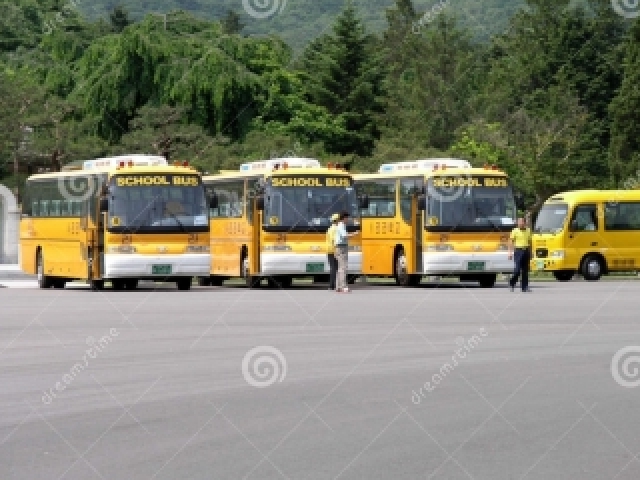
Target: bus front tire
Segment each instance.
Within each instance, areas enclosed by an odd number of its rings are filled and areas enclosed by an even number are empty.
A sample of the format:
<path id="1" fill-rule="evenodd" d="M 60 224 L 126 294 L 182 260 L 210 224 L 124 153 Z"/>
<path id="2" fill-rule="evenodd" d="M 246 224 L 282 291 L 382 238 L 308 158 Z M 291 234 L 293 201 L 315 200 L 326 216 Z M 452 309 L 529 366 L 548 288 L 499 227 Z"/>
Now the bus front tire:
<path id="1" fill-rule="evenodd" d="M 489 275 L 484 275 L 478 279 L 479 283 L 482 288 L 490 288 L 494 287 L 497 280 L 497 276 L 496 274 L 493 274 Z"/>
<path id="2" fill-rule="evenodd" d="M 396 254 L 394 260 L 394 274 L 395 280 L 397 285 L 404 287 L 410 286 L 411 284 L 410 276 L 407 272 L 406 266 L 407 262 L 404 250 L 399 250 Z"/>
<path id="3" fill-rule="evenodd" d="M 553 275 L 557 281 L 564 282 L 566 282 L 572 280 L 574 273 L 573 271 L 569 271 L 563 270 L 565 271 L 555 271 L 554 270 Z"/>
<path id="4" fill-rule="evenodd" d="M 44 274 L 44 259 L 42 253 L 38 252 L 36 263 L 37 262 L 36 270 L 37 269 L 38 286 L 42 289 L 46 289 L 50 288 L 53 284 L 52 278 Z"/>
<path id="5" fill-rule="evenodd" d="M 604 267 L 602 260 L 598 256 L 594 255 L 589 255 L 585 257 L 582 263 L 582 274 L 585 280 L 590 281 L 598 281 L 601 277 L 603 273 Z"/>
<path id="6" fill-rule="evenodd" d="M 192 280 L 191 278 L 183 278 L 176 281 L 177 287 L 177 289 L 182 291 L 191 290 Z"/>

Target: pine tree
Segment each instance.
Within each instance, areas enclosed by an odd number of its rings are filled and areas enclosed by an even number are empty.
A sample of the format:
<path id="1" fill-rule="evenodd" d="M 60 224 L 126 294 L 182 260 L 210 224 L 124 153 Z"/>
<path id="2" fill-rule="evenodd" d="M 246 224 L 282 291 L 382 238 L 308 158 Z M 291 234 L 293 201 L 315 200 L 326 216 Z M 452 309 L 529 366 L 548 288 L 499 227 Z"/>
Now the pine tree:
<path id="1" fill-rule="evenodd" d="M 123 6 L 119 5 L 114 7 L 110 14 L 110 22 L 113 30 L 118 33 L 122 32 L 131 22 L 127 11 Z"/>
<path id="2" fill-rule="evenodd" d="M 343 119 L 346 127 L 346 135 L 326 140 L 326 148 L 331 153 L 371 156 L 375 145 L 375 141 L 380 135 L 376 116 L 383 111 L 383 84 L 384 74 L 379 56 L 375 53 L 375 42 L 366 32 L 350 0 L 334 25 L 332 34 L 324 36 L 311 43 L 305 52 L 302 63 L 305 76 L 306 97 L 311 102 L 327 109 L 329 113 Z"/>
<path id="3" fill-rule="evenodd" d="M 635 174 L 640 167 L 640 91 L 638 87 L 640 83 L 640 20 L 637 20 L 630 33 L 626 47 L 626 53 L 624 63 L 624 77 L 618 94 L 611 104 L 612 126 L 612 139 L 610 151 L 613 177 L 616 184 L 624 183 L 626 179 Z"/>
<path id="4" fill-rule="evenodd" d="M 238 34 L 244 29 L 245 25 L 241 20 L 239 15 L 234 11 L 229 9 L 226 14 L 221 21 L 223 32 L 227 34 Z"/>

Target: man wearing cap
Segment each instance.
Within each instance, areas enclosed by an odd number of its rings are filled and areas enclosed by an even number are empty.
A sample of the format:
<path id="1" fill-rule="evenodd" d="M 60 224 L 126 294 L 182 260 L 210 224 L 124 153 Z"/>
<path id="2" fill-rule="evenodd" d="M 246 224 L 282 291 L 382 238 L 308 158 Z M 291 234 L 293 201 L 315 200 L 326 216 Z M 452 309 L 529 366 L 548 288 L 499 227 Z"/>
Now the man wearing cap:
<path id="1" fill-rule="evenodd" d="M 335 246 L 334 242 L 337 225 L 340 215 L 336 213 L 331 216 L 331 224 L 326 235 L 326 245 L 328 261 L 330 271 L 329 286 L 329 290 L 336 290 L 336 275 L 338 267 L 338 262 L 335 255 Z"/>
<path id="2" fill-rule="evenodd" d="M 341 293 L 346 293 L 350 292 L 347 286 L 348 254 L 348 237 L 354 235 L 354 233 L 347 233 L 345 220 L 350 216 L 346 211 L 340 214 L 339 221 L 334 234 L 335 255 L 337 259 L 338 267 L 336 282 L 336 292 Z"/>
<path id="3" fill-rule="evenodd" d="M 527 214 L 525 222 L 525 217 L 519 216 L 517 221 L 518 223 L 517 227 L 513 229 L 510 236 L 509 251 L 509 260 L 514 259 L 514 272 L 509 282 L 511 291 L 513 291 L 521 274 L 522 275 L 521 284 L 521 292 L 532 292 L 528 286 L 529 280 L 529 264 L 531 257 L 531 231 L 528 225 L 529 216 Z"/>

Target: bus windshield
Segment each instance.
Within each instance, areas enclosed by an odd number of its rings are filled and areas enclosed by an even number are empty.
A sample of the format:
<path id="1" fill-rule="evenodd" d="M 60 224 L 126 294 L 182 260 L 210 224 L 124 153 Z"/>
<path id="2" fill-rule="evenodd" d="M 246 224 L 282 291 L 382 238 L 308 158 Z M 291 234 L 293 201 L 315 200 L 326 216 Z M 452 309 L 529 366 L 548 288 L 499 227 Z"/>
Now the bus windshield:
<path id="1" fill-rule="evenodd" d="M 117 175 L 112 178 L 109 189 L 109 201 L 108 230 L 112 232 L 134 232 L 138 233 L 161 232 L 207 232 L 209 228 L 208 211 L 204 188 L 199 177 L 195 175 L 153 175 L 137 174 L 135 175 Z"/>
<path id="2" fill-rule="evenodd" d="M 430 230 L 463 231 L 471 232 L 482 231 L 509 231 L 515 227 L 516 207 L 513 192 L 506 178 L 500 177 L 474 177 L 461 176 L 457 177 L 437 177 L 429 179 L 427 186 L 428 201 L 425 226 Z"/>
<path id="3" fill-rule="evenodd" d="M 359 215 L 356 193 L 351 181 L 348 177 L 320 176 L 305 177 L 299 176 L 293 177 L 274 177 L 269 181 L 266 193 L 263 227 L 268 231 L 299 231 L 303 232 L 326 231 L 330 223 L 331 214 L 347 211 L 350 216 L 347 222 L 347 230 L 352 231 L 358 228 L 359 223 L 357 219 Z"/>
<path id="4" fill-rule="evenodd" d="M 539 212 L 535 223 L 534 232 L 537 233 L 559 233 L 563 228 L 568 211 L 568 205 L 565 203 L 558 203 L 556 204 L 550 204 L 544 205 Z"/>

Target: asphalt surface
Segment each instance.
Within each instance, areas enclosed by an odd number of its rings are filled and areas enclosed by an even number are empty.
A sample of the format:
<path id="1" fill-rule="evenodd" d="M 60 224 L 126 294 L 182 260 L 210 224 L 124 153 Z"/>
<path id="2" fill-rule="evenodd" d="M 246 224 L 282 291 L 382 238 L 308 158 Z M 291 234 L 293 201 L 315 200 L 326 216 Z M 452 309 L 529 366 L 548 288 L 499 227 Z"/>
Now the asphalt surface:
<path id="1" fill-rule="evenodd" d="M 613 379 L 612 358 L 623 347 L 640 345 L 638 282 L 538 282 L 532 294 L 511 293 L 503 283 L 493 289 L 424 286 L 410 290 L 381 285 L 357 285 L 352 294 L 336 294 L 319 287 L 248 291 L 242 287 L 200 288 L 180 293 L 172 285 L 129 292 L 91 292 L 83 288 L 41 291 L 28 286 L 0 289 L 0 479 L 386 479 L 639 479 L 640 469 L 640 388 L 626 388 Z M 252 348 L 269 346 L 278 371 L 274 379 L 267 370 L 243 370 L 243 359 Z M 266 382 L 261 389 L 248 383 Z"/>

